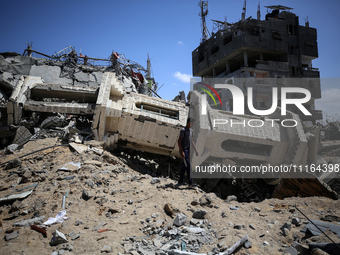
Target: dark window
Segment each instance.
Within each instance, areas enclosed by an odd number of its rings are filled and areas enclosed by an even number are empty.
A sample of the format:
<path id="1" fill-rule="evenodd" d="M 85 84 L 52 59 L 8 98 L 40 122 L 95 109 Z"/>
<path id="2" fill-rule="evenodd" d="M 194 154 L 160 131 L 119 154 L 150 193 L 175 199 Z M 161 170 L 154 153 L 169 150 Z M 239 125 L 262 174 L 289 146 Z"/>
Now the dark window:
<path id="1" fill-rule="evenodd" d="M 212 55 L 218 52 L 219 51 L 219 47 L 216 45 L 212 47 L 211 53 Z"/>
<path id="2" fill-rule="evenodd" d="M 282 34 L 278 32 L 273 32 L 272 35 L 274 39 L 278 40 L 282 40 L 283 38 Z"/>
<path id="3" fill-rule="evenodd" d="M 156 105 L 147 104 L 142 102 L 137 102 L 136 105 L 136 107 L 140 109 L 141 111 L 150 113 L 162 116 L 163 117 L 165 117 L 178 120 L 179 118 L 179 111 L 174 110 L 161 107 L 160 107 Z"/>
<path id="4" fill-rule="evenodd" d="M 198 57 L 198 61 L 199 63 L 203 61 L 204 59 L 204 54 L 202 53 L 200 53 Z"/>
<path id="5" fill-rule="evenodd" d="M 232 41 L 232 36 L 230 36 L 232 35 L 228 36 L 223 39 L 224 45 L 226 45 Z"/>

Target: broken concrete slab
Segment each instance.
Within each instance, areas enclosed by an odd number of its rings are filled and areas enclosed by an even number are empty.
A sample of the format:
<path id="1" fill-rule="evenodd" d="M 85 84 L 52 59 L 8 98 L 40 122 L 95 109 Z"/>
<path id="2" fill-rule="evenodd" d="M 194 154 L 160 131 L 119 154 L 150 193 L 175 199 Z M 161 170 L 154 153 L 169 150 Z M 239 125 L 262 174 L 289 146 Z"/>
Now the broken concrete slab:
<path id="1" fill-rule="evenodd" d="M 73 80 L 68 78 L 69 77 L 63 77 L 61 74 L 61 68 L 58 66 L 49 66 L 45 65 L 41 66 L 33 65 L 31 68 L 29 75 L 34 76 L 42 77 L 42 78 L 46 83 L 57 84 L 71 85 L 73 84 Z"/>
<path id="2" fill-rule="evenodd" d="M 173 223 L 175 226 L 179 227 L 185 224 L 187 217 L 186 215 L 180 213 L 178 214 L 177 215 Z"/>
<path id="3" fill-rule="evenodd" d="M 304 228 L 300 231 L 306 233 L 308 230 L 311 234 L 315 235 L 319 235 L 323 233 L 318 229 L 320 229 L 324 232 L 328 229 L 339 236 L 340 238 L 340 225 L 332 224 L 333 223 L 324 222 L 316 220 L 311 220 L 314 224 L 310 222 L 304 226 Z M 317 225 L 317 227 L 313 225 L 313 224 Z"/>
<path id="4" fill-rule="evenodd" d="M 88 150 L 88 146 L 86 145 L 75 143 L 69 143 L 69 146 L 79 153 L 80 154 L 86 152 Z"/>
<path id="5" fill-rule="evenodd" d="M 68 241 L 65 235 L 61 232 L 57 230 L 55 230 L 55 233 L 54 231 L 53 236 L 50 242 L 51 247 L 52 246 L 55 246 L 60 244 L 67 243 Z"/>
<path id="6" fill-rule="evenodd" d="M 18 237 L 19 236 L 19 232 L 17 231 L 18 230 L 14 231 L 10 233 L 5 234 L 5 240 L 8 241 L 9 241 Z"/>

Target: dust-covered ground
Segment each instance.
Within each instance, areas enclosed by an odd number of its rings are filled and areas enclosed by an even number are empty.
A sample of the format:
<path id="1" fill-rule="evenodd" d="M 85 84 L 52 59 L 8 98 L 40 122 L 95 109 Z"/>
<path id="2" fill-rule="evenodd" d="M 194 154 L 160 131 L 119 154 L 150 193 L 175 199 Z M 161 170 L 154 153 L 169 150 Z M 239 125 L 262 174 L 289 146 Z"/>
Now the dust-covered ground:
<path id="1" fill-rule="evenodd" d="M 324 234 L 314 236 L 301 231 L 309 221 L 297 210 L 295 206 L 311 219 L 320 220 L 340 229 L 340 201 L 322 197 L 275 199 L 268 199 L 258 203 L 239 203 L 236 196 L 229 196 L 224 200 L 211 193 L 206 193 L 198 187 L 178 186 L 177 181 L 169 178 L 152 176 L 139 170 L 141 166 L 136 171 L 128 166 L 135 159 L 124 154 L 112 154 L 104 150 L 99 144 L 94 142 L 78 146 L 79 153 L 69 146 L 54 147 L 17 159 L 20 156 L 39 149 L 58 144 L 57 139 L 50 138 L 27 143 L 22 150 L 10 155 L 3 155 L 0 163 L 15 160 L 0 166 L 0 199 L 12 194 L 17 190 L 19 194 L 33 189 L 32 184 L 38 184 L 29 195 L 21 199 L 5 201 L 0 204 L 0 254 L 99 254 L 103 253 L 122 254 L 180 254 L 173 250 L 184 250 L 195 253 L 212 254 L 223 253 L 243 237 L 248 236 L 248 241 L 236 250 L 235 254 L 283 254 L 292 250 L 292 245 L 303 254 L 309 254 L 311 250 L 310 243 L 331 243 Z M 65 195 L 66 218 L 62 223 L 44 226 L 49 217 L 55 217 L 62 210 L 62 202 Z M 328 229 L 324 231 L 335 243 L 340 243 L 340 237 Z M 64 234 L 67 242 L 62 238 L 54 243 L 52 237 L 56 230 Z M 35 229 L 31 225 L 46 229 L 47 236 Z M 77 166 L 69 165 L 60 170 L 68 162 L 81 163 Z"/>

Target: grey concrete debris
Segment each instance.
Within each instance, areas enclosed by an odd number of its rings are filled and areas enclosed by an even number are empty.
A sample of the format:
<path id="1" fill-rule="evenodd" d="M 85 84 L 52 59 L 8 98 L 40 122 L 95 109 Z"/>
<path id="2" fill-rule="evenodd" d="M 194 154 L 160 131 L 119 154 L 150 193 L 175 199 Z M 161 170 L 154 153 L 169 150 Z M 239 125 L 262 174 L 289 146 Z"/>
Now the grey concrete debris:
<path id="1" fill-rule="evenodd" d="M 32 219 L 24 220 L 17 222 L 16 221 L 13 225 L 13 227 L 26 227 L 34 224 L 38 224 L 42 223 L 45 218 L 45 216 L 39 216 L 41 217 L 37 217 Z"/>
<path id="2" fill-rule="evenodd" d="M 291 223 L 298 226 L 302 223 L 301 222 L 300 218 L 294 217 L 293 219 L 292 217 L 292 222 Z"/>
<path id="3" fill-rule="evenodd" d="M 173 223 L 175 226 L 179 227 L 185 224 L 187 217 L 186 215 L 180 213 L 179 215 L 178 213 Z"/>
<path id="4" fill-rule="evenodd" d="M 285 237 L 289 235 L 289 229 L 285 228 L 283 228 L 282 231 L 283 236 L 285 236 Z"/>
<path id="5" fill-rule="evenodd" d="M 243 225 L 236 225 L 235 224 L 234 229 L 243 229 L 246 227 Z"/>
<path id="6" fill-rule="evenodd" d="M 6 234 L 5 235 L 5 240 L 7 241 L 17 238 L 19 236 L 19 232 L 17 231 L 13 231 L 13 232 Z"/>
<path id="7" fill-rule="evenodd" d="M 284 250 L 284 254 L 294 255 L 298 255 L 299 253 L 295 248 L 291 247 L 288 248 Z"/>
<path id="8" fill-rule="evenodd" d="M 93 196 L 94 198 L 94 195 L 92 191 L 87 191 L 89 190 L 84 189 L 82 193 L 82 198 L 87 201 L 88 200 L 92 198 Z"/>
<path id="9" fill-rule="evenodd" d="M 206 194 L 202 196 L 199 200 L 201 206 L 206 206 L 211 205 L 212 201 L 211 197 L 208 195 Z"/>
<path id="10" fill-rule="evenodd" d="M 21 200 L 16 200 L 11 206 L 11 212 L 14 212 L 19 210 L 23 204 Z"/>
<path id="11" fill-rule="evenodd" d="M 293 223 L 289 222 L 287 222 L 283 224 L 283 227 L 282 225 L 280 229 L 283 230 L 285 228 L 289 230 L 290 232 L 291 228 L 291 224 Z"/>
<path id="12" fill-rule="evenodd" d="M 237 201 L 237 197 L 234 195 L 229 195 L 226 199 L 227 202 L 236 201 Z"/>
<path id="13" fill-rule="evenodd" d="M 260 212 L 262 210 L 258 207 L 255 207 L 253 208 L 255 212 Z"/>
<path id="14" fill-rule="evenodd" d="M 65 235 L 61 232 L 57 230 L 55 230 L 53 234 L 53 236 L 50 242 L 51 247 L 52 246 L 55 246 L 60 244 L 67 243 L 68 241 Z"/>
<path id="15" fill-rule="evenodd" d="M 18 149 L 19 145 L 17 144 L 11 144 L 6 147 L 6 151 L 8 154 L 13 153 Z"/>
<path id="16" fill-rule="evenodd" d="M 112 251 L 112 247 L 108 245 L 104 245 L 101 250 L 101 253 L 108 253 Z"/>
<path id="17" fill-rule="evenodd" d="M 246 241 L 244 244 L 244 248 L 249 249 L 252 247 L 252 243 L 250 241 Z"/>
<path id="18" fill-rule="evenodd" d="M 250 223 L 249 228 L 250 228 L 254 230 L 256 230 L 256 228 L 251 224 Z"/>
<path id="19" fill-rule="evenodd" d="M 204 219 L 206 214 L 207 214 L 207 211 L 206 210 L 198 209 L 193 213 L 192 217 L 196 219 Z"/>
<path id="20" fill-rule="evenodd" d="M 155 177 L 156 178 L 152 178 L 151 183 L 152 184 L 160 183 L 161 182 L 160 179 Z"/>

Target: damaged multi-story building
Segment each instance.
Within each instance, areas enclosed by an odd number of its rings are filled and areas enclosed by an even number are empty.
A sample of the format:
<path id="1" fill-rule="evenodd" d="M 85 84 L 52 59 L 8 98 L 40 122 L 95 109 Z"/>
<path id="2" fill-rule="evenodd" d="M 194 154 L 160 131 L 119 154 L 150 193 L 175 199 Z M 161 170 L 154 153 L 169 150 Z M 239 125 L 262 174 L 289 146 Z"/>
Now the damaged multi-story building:
<path id="1" fill-rule="evenodd" d="M 218 30 L 209 37 L 203 32 L 203 39 L 201 43 L 192 53 L 192 62 L 193 76 L 205 78 L 223 78 L 227 84 L 233 84 L 241 88 L 245 93 L 248 87 L 253 87 L 253 99 L 258 110 L 270 108 L 272 100 L 272 87 L 300 87 L 308 89 L 311 94 L 311 100 L 304 106 L 313 114 L 309 116 L 301 115 L 294 106 L 287 109 L 298 114 L 303 121 L 314 121 L 322 119 L 322 112 L 315 109 L 314 101 L 321 97 L 319 70 L 312 65 L 312 61 L 318 57 L 317 30 L 309 26 L 309 20 L 303 26 L 299 24 L 299 17 L 292 12 L 292 8 L 279 5 L 265 7 L 269 10 L 264 20 L 261 20 L 260 5 L 257 12 L 257 19 L 246 18 L 246 10 L 244 6 L 241 21 L 231 23 L 218 21 Z M 221 90 L 222 101 L 227 103 L 223 106 L 224 110 L 231 111 L 233 106 L 231 94 Z M 289 98 L 299 98 L 298 94 L 291 94 Z"/>

